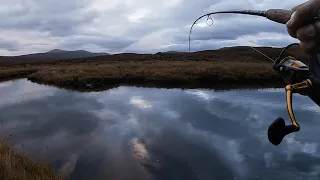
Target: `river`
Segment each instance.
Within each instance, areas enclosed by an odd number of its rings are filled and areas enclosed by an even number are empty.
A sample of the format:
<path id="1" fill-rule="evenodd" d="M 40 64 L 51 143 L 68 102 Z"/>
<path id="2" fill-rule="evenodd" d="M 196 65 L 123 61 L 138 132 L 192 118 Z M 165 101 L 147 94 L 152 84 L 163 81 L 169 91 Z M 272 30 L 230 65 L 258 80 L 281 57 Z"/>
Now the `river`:
<path id="1" fill-rule="evenodd" d="M 80 93 L 32 83 L 23 79 L 0 83 L 0 113 L 1 129 L 0 137 L 6 140 L 16 149 L 27 153 L 31 158 L 45 160 L 58 170 L 73 180 L 92 179 L 132 180 L 136 179 L 183 180 L 194 179 L 205 180 L 209 179 L 226 180 L 242 179 L 247 180 L 320 179 L 319 123 L 320 109 L 309 98 L 294 94 L 293 105 L 296 117 L 301 126 L 300 132 L 288 135 L 279 146 L 274 146 L 268 141 L 266 132 L 269 125 L 279 116 L 283 117 L 288 124 L 289 119 L 286 109 L 284 89 L 244 90 L 234 90 L 228 91 L 165 89 L 126 87 L 119 87 L 102 92 Z"/>

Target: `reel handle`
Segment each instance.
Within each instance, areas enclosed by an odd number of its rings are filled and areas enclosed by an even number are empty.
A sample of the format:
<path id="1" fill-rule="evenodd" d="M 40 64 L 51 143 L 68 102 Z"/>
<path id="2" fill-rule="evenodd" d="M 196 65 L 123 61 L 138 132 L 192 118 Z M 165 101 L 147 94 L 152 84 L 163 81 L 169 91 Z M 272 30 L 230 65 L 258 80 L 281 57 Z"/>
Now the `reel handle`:
<path id="1" fill-rule="evenodd" d="M 300 129 L 293 125 L 286 125 L 284 119 L 280 117 L 279 117 L 269 126 L 268 131 L 268 138 L 271 143 L 276 146 L 278 146 L 282 141 L 285 136 L 289 134 L 294 132 L 299 131 L 299 130 Z"/>
<path id="2" fill-rule="evenodd" d="M 280 117 L 278 118 L 269 126 L 268 131 L 268 138 L 271 143 L 276 146 L 279 145 L 285 136 L 291 133 L 296 132 L 300 130 L 300 127 L 295 118 L 292 107 L 292 94 L 295 93 L 299 92 L 299 90 L 304 89 L 304 90 L 310 87 L 311 85 L 311 81 L 309 80 L 305 80 L 305 81 L 291 85 L 287 85 L 285 88 L 286 92 L 286 99 L 287 109 L 292 125 L 286 125 L 284 119 Z"/>

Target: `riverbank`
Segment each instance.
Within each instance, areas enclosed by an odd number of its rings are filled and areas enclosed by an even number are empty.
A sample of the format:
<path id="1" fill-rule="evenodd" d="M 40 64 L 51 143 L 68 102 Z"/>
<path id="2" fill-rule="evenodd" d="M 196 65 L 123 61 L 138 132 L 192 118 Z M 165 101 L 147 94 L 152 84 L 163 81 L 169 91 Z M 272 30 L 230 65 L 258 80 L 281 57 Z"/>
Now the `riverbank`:
<path id="1" fill-rule="evenodd" d="M 79 91 L 101 91 L 123 85 L 145 87 L 170 88 L 208 88 L 210 89 L 246 88 L 283 87 L 283 81 L 279 76 L 272 68 L 272 62 L 255 51 L 248 47 L 233 47 L 216 50 L 204 51 L 192 53 L 170 53 L 140 54 L 128 53 L 102 56 L 89 58 L 62 60 L 51 62 L 42 61 L 30 63 L 8 65 L 0 67 L 0 81 L 3 81 L 18 78 L 26 78 L 32 82 L 49 85 Z M 275 59 L 283 48 L 258 47 L 258 49 L 272 58 Z M 287 54 L 304 61 L 308 58 L 299 49 L 289 49 Z"/>
<path id="2" fill-rule="evenodd" d="M 48 165 L 36 162 L 33 161 L 29 159 L 23 154 L 12 150 L 7 144 L 2 141 L 0 141 L 0 179 L 3 180 L 60 180 L 64 179 L 53 172 L 53 171 Z"/>
<path id="3" fill-rule="evenodd" d="M 31 81 L 37 83 L 50 85 L 80 91 L 100 91 L 119 86 L 124 85 L 144 87 L 173 88 L 217 88 L 240 87 L 270 87 L 282 85 L 282 80 L 276 72 L 272 69 L 272 65 L 268 63 L 236 62 L 221 62 L 199 61 L 157 61 L 145 61 L 139 62 L 129 61 L 115 62 L 93 63 L 62 64 L 21 66 L 0 68 L 0 80 L 4 81 L 17 78 L 26 78 Z"/>

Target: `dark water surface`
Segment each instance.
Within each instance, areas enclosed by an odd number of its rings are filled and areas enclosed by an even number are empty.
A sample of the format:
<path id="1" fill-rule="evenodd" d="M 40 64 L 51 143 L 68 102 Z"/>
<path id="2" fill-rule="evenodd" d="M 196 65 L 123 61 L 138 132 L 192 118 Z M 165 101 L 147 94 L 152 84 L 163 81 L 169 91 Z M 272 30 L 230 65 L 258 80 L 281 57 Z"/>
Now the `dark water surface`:
<path id="1" fill-rule="evenodd" d="M 238 179 L 249 180 L 320 179 L 320 155 L 318 146 L 320 141 L 319 132 L 320 109 L 307 98 L 298 95 L 294 96 L 294 110 L 302 128 L 300 132 L 288 136 L 280 146 L 276 147 L 270 144 L 267 139 L 266 131 L 269 125 L 276 117 L 281 116 L 288 122 L 283 89 L 247 90 L 221 92 L 209 90 L 150 89 L 144 88 L 121 87 L 104 92 L 94 93 L 78 93 L 40 85 L 34 84 L 25 80 L 19 80 L 0 84 L 0 106 L 1 138 L 5 139 L 17 149 L 28 153 L 30 157 L 46 160 L 56 169 L 69 176 L 71 180 L 92 179 L 132 180 L 137 179 L 182 180 L 194 179 L 209 180 L 229 180 Z"/>

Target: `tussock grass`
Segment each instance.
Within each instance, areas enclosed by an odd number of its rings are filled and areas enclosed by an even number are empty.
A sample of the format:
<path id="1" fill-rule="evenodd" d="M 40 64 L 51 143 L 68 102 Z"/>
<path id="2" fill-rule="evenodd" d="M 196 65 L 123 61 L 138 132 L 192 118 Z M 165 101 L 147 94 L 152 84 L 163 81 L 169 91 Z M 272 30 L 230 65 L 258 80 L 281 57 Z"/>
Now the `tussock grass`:
<path id="1" fill-rule="evenodd" d="M 103 56 L 55 61 L 54 62 L 36 61 L 28 63 L 30 61 L 20 61 L 25 63 L 15 67 L 8 65 L 0 67 L 0 80 L 19 78 L 27 78 L 34 82 L 76 90 L 95 91 L 104 90 L 113 87 L 124 85 L 150 87 L 181 88 L 218 88 L 218 86 L 226 86 L 269 87 L 283 85 L 283 81 L 279 76 L 272 68 L 272 62 L 253 50 L 249 47 L 230 47 L 217 50 L 198 51 L 194 53 L 171 53 L 139 54 L 127 53 Z M 307 64 L 309 57 L 305 54 L 297 47 L 292 47 L 284 56 L 293 56 Z M 282 48 L 261 47 L 257 47 L 258 49 L 272 58 L 276 58 L 282 50 Z"/>
<path id="2" fill-rule="evenodd" d="M 54 66 L 40 70 L 28 76 L 29 79 L 35 82 L 43 83 L 60 86 L 68 86 L 76 88 L 85 88 L 89 85 L 95 88 L 99 88 L 105 86 L 132 85 L 154 85 L 155 87 L 170 86 L 178 88 L 182 86 L 184 87 L 199 86 L 213 87 L 221 85 L 236 84 L 246 84 L 248 85 L 273 83 L 277 84 L 282 81 L 278 75 L 272 68 L 270 63 L 231 62 L 190 61 L 151 61 L 135 62 L 131 61 L 123 62 L 113 62 L 97 64 L 87 63 L 75 64 L 71 66 Z"/>
<path id="3" fill-rule="evenodd" d="M 14 151 L 4 142 L 0 140 L 0 179 L 3 180 L 62 180 L 62 177 L 54 173 L 53 171 L 48 165 L 35 162 L 32 161 L 22 154 Z"/>
<path id="4" fill-rule="evenodd" d="M 282 82 L 279 76 L 272 68 L 272 64 L 267 62 L 223 62 L 219 61 L 215 62 L 211 61 L 172 61 L 155 60 L 151 61 L 125 61 L 97 62 L 74 63 L 68 64 L 36 65 L 31 65 L 26 67 L 0 68 L 0 79 L 6 79 L 12 77 L 27 78 L 34 82 L 68 88 L 70 89 L 91 91 L 107 89 L 112 87 L 116 87 L 120 85 L 127 85 L 152 87 L 185 88 L 214 88 L 222 86 L 239 85 L 254 86 L 259 85 L 261 86 L 273 84 L 278 84 Z"/>
<path id="5" fill-rule="evenodd" d="M 37 72 L 38 68 L 37 67 L 23 66 L 18 66 L 16 67 L 0 67 L 0 81 L 10 80 L 20 78 L 24 78 L 28 75 Z"/>

